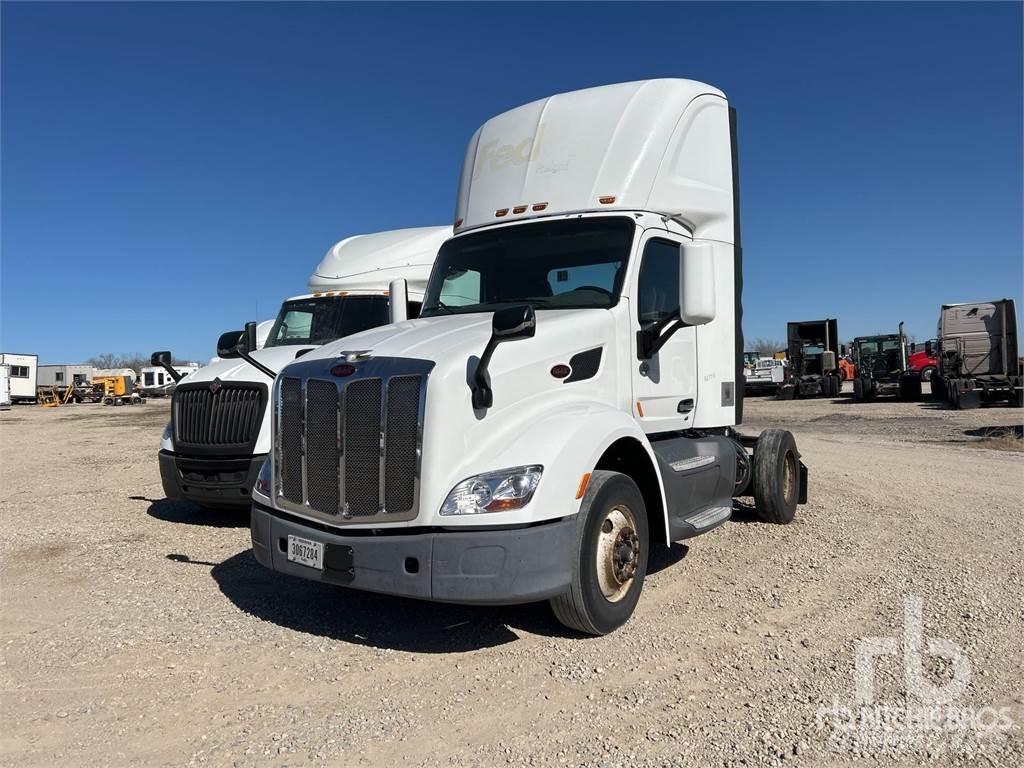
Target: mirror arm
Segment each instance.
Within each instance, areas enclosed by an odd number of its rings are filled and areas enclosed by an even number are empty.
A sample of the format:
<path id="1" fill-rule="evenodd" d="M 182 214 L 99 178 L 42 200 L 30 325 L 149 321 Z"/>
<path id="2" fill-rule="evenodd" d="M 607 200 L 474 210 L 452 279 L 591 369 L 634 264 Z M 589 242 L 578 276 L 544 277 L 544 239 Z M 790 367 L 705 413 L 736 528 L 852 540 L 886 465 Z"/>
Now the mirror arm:
<path id="1" fill-rule="evenodd" d="M 686 326 L 681 319 L 678 313 L 674 313 L 648 329 L 639 331 L 637 335 L 638 345 L 637 355 L 640 360 L 649 359 L 656 355 L 675 332 Z"/>
<path id="2" fill-rule="evenodd" d="M 474 409 L 490 408 L 493 404 L 493 392 L 487 380 L 487 370 L 493 353 L 499 342 L 493 335 L 489 340 L 481 356 L 474 373 L 474 383 L 472 389 L 472 402 Z"/>
<path id="3" fill-rule="evenodd" d="M 249 352 L 243 351 L 240 344 L 240 346 L 237 350 L 238 356 L 272 379 L 276 378 L 277 373 L 265 366 L 257 360 L 250 356 Z"/>
<path id="4" fill-rule="evenodd" d="M 185 376 L 178 372 L 169 364 L 161 362 L 160 365 L 171 376 L 172 380 L 176 383 L 180 381 Z"/>

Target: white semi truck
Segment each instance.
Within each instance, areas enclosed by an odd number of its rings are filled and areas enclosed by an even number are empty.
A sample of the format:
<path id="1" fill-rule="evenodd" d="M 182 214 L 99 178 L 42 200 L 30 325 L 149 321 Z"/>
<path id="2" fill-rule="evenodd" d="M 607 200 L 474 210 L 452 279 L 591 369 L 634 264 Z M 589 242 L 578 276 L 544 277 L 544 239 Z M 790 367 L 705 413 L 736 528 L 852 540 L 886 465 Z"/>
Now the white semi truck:
<path id="1" fill-rule="evenodd" d="M 263 343 L 257 343 L 257 323 L 248 323 L 245 331 L 228 332 L 218 343 L 218 360 L 192 373 L 174 389 L 171 421 L 164 430 L 159 453 L 160 472 L 166 497 L 189 500 L 207 508 L 249 508 L 251 488 L 270 447 L 269 393 L 276 371 L 299 356 L 329 341 L 418 313 L 426 283 L 439 247 L 453 233 L 450 226 L 405 229 L 351 237 L 332 246 L 309 279 L 310 293 L 285 300 Z M 174 376 L 170 351 L 153 353 L 152 362 Z M 405 293 L 396 303 L 389 293 L 390 283 L 400 276 Z M 241 359 L 235 348 L 244 334 L 249 348 Z"/>
<path id="2" fill-rule="evenodd" d="M 279 572 L 353 588 L 448 602 L 495 604 L 550 600 L 559 621 L 583 633 L 607 634 L 629 619 L 640 595 L 652 544 L 680 541 L 709 531 L 730 519 L 734 496 L 752 494 L 763 519 L 786 524 L 805 497 L 808 477 L 792 435 L 780 429 L 745 438 L 734 429 L 742 417 L 741 259 L 734 114 L 719 89 L 689 80 L 652 80 L 581 90 L 533 102 L 488 120 L 469 142 L 459 186 L 454 235 L 438 254 L 419 318 L 371 330 L 322 347 L 283 368 L 275 382 L 273 451 L 254 488 L 250 535 L 257 561 Z"/>

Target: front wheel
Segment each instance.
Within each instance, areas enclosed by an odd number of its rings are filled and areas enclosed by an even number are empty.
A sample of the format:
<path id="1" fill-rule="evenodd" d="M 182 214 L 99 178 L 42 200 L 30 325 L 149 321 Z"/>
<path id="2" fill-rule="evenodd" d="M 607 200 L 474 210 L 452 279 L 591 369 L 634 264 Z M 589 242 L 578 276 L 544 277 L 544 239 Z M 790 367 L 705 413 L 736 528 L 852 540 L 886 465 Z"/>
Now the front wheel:
<path id="1" fill-rule="evenodd" d="M 800 468 L 799 455 L 793 435 L 786 430 L 768 429 L 760 434 L 754 448 L 754 468 L 753 483 L 755 504 L 758 516 L 765 522 L 784 524 L 793 521 L 800 494 Z"/>
<path id="2" fill-rule="evenodd" d="M 572 580 L 569 590 L 550 601 L 555 616 L 565 626 L 591 635 L 605 635 L 623 625 L 631 616 L 639 599 L 648 564 L 649 532 L 646 509 L 642 495 L 633 480 L 625 474 L 597 469 L 592 474 L 578 515 Z"/>
<path id="3" fill-rule="evenodd" d="M 920 375 L 920 381 L 926 383 L 931 381 L 935 374 L 937 369 L 933 366 L 928 366 L 921 370 Z"/>

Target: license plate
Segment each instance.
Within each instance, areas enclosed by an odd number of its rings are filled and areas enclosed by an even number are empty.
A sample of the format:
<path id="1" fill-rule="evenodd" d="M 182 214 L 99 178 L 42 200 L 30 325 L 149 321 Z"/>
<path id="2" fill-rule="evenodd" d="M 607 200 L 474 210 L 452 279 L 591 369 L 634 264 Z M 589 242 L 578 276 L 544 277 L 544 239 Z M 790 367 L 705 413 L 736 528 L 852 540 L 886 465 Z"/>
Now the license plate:
<path id="1" fill-rule="evenodd" d="M 289 535 L 287 556 L 289 561 L 301 564 L 319 570 L 323 570 L 324 547 L 322 543 L 295 536 Z"/>

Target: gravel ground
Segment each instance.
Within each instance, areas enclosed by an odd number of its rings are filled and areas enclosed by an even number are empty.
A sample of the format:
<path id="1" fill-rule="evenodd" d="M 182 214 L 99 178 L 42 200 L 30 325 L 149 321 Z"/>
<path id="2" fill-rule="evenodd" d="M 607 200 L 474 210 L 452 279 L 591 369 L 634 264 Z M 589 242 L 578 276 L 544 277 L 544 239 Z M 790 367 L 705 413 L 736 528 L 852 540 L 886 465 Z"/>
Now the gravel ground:
<path id="1" fill-rule="evenodd" d="M 810 501 L 790 526 L 764 525 L 739 501 L 732 522 L 690 544 L 658 551 L 635 617 L 608 638 L 573 638 L 556 623 L 546 605 L 494 608 L 453 607 L 357 593 L 278 576 L 259 567 L 250 555 L 246 516 L 208 513 L 163 499 L 155 454 L 168 403 L 116 409 L 99 406 L 21 407 L 0 414 L 2 631 L 0 745 L 9 765 L 103 765 L 589 766 L 934 764 L 1018 766 L 1024 762 L 1022 512 L 1024 453 L 984 448 L 993 426 L 1019 434 L 1021 411 L 1004 407 L 953 413 L 930 403 L 747 400 L 747 429 L 784 425 L 793 431 L 811 473 Z M 892 638 L 898 650 L 875 663 L 873 696 L 862 710 L 855 696 L 855 653 L 869 637 Z M 862 718 L 920 716 L 928 689 L 948 696 L 931 704 L 948 719 L 884 728 Z M 924 683 L 908 688 L 903 649 L 916 672 L 915 646 L 947 640 L 921 657 Z M 912 629 L 920 614 L 924 637 Z"/>

